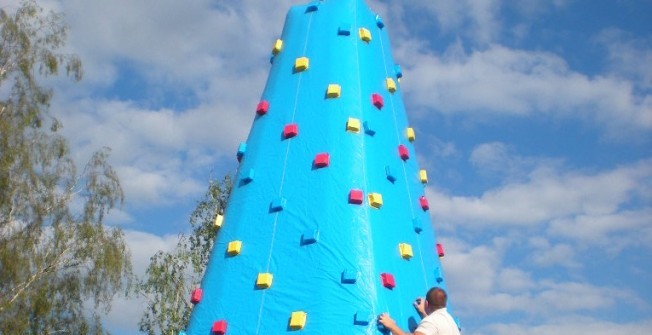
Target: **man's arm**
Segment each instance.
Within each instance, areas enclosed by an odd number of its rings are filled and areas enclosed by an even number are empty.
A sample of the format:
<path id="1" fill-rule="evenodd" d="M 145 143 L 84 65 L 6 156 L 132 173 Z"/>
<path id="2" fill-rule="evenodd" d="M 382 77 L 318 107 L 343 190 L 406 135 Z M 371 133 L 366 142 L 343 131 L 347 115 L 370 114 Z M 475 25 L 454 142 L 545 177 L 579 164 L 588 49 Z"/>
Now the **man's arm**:
<path id="1" fill-rule="evenodd" d="M 379 316 L 378 322 L 381 324 L 386 328 L 394 335 L 426 335 L 420 332 L 410 333 L 404 331 L 397 326 L 395 321 L 386 313 L 384 313 Z"/>
<path id="2" fill-rule="evenodd" d="M 427 314 L 425 310 L 425 298 L 417 298 L 415 302 L 413 304 L 415 308 L 421 317 L 422 319 L 426 317 L 428 315 Z"/>

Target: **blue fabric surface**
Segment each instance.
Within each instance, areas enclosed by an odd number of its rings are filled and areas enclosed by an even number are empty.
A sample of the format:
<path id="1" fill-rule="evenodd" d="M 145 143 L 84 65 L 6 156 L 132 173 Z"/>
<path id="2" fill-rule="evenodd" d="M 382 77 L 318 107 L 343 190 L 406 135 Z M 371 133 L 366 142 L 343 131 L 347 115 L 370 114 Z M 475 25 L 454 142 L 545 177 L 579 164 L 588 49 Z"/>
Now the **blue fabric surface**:
<path id="1" fill-rule="evenodd" d="M 433 286 L 445 287 L 445 279 L 440 283 L 441 265 L 435 249 L 435 237 L 428 213 L 420 207 L 419 199 L 424 193 L 413 145 L 406 137 L 407 119 L 385 25 L 361 0 L 328 0 L 290 8 L 282 35 L 283 48 L 273 61 L 268 81 L 261 99 L 269 101 L 269 111 L 258 116 L 253 105 L 251 113 L 254 119 L 236 180 L 250 179 L 235 186 L 202 284 L 203 298 L 194 308 L 186 334 L 191 335 L 209 335 L 214 322 L 224 320 L 228 323 L 227 334 L 238 335 L 291 333 L 289 318 L 293 311 L 306 311 L 307 320 L 301 334 L 380 334 L 374 318 L 386 311 L 406 330 L 419 319 L 412 305 L 413 300 Z M 258 289 L 255 284 L 258 273 L 273 273 L 273 283 L 269 289 Z M 361 204 L 350 204 L 347 197 L 352 189 L 364 190 L 365 201 Z M 349 117 L 358 118 L 366 126 L 357 133 L 345 131 Z M 330 165 L 321 169 L 313 165 L 315 154 L 330 153 Z M 304 56 L 310 59 L 309 69 L 301 72 L 294 72 L 294 59 Z M 397 286 L 391 290 L 382 286 L 380 273 L 394 274 Z M 368 204 L 367 195 L 373 192 L 382 194 L 383 204 L 378 210 Z M 232 257 L 226 253 L 228 242 L 242 240 L 241 254 Z M 406 261 L 399 253 L 399 242 L 412 245 L 414 257 Z M 326 98 L 328 84 L 340 84 L 342 92 L 340 98 Z M 290 123 L 298 124 L 298 136 L 283 139 L 283 128 Z M 368 28 L 373 39 L 367 43 L 359 39 L 358 28 Z M 375 92 L 383 97 L 384 108 L 373 107 L 371 97 Z M 398 153 L 398 145 L 407 146 L 411 157 L 403 162 Z M 397 91 L 392 94 L 386 88 L 386 78 L 392 77 L 397 84 Z M 282 208 L 273 208 L 284 200 Z M 373 124 L 373 135 L 367 130 Z M 350 28 L 350 35 L 341 33 Z M 388 180 L 388 169 L 393 178 Z"/>

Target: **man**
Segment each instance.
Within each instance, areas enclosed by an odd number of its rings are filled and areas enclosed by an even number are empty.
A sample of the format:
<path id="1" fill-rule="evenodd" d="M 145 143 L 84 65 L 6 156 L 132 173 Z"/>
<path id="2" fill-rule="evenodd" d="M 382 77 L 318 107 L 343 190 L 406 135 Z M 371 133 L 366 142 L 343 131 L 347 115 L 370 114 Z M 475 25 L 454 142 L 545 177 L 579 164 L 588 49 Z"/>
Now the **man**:
<path id="1" fill-rule="evenodd" d="M 447 295 L 443 289 L 437 287 L 433 287 L 426 293 L 426 299 L 419 298 L 414 304 L 422 319 L 415 331 L 413 335 L 461 335 L 457 325 L 446 309 Z M 380 315 L 378 322 L 390 331 L 394 335 L 412 335 L 410 333 L 405 332 L 398 327 L 395 322 L 386 312 Z"/>

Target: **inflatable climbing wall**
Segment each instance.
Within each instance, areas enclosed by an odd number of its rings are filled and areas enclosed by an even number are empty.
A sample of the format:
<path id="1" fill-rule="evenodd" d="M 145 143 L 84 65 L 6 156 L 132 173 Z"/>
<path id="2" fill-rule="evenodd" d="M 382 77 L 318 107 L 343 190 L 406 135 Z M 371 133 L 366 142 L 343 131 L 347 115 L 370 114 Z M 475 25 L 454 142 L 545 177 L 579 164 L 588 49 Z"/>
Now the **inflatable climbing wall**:
<path id="1" fill-rule="evenodd" d="M 415 134 L 407 120 L 399 83 L 403 73 L 393 61 L 385 25 L 379 16 L 370 11 L 363 0 L 325 0 L 292 7 L 288 13 L 282 35 L 272 46 L 271 71 L 262 97 L 252 114 L 254 121 L 247 141 L 240 145 L 237 156 L 240 163 L 234 187 L 225 214 L 217 217 L 215 224 L 221 226 L 201 287 L 192 292 L 191 300 L 195 304 L 186 334 L 191 335 L 229 334 L 236 335 L 301 333 L 306 334 L 380 334 L 376 320 L 378 314 L 388 311 L 403 329 L 413 330 L 420 319 L 411 303 L 433 286 L 445 286 L 440 261 L 443 250 L 436 240 L 428 215 L 428 202 L 423 191 L 428 175 L 418 165 L 414 148 Z"/>

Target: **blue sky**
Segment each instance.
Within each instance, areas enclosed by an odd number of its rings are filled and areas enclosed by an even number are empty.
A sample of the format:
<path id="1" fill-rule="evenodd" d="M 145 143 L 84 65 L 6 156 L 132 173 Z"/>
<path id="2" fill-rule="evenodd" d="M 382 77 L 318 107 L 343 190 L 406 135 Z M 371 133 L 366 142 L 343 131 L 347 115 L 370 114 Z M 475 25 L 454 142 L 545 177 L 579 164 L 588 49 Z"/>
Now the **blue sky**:
<path id="1" fill-rule="evenodd" d="M 368 0 L 369 6 L 383 16 L 392 40 L 394 57 L 403 67 L 402 87 L 408 115 L 416 130 L 419 163 L 429 171 L 428 195 L 436 231 L 447 249 L 444 265 L 452 304 L 468 334 L 649 334 L 652 324 L 652 91 L 652 0 L 424 0 L 394 1 Z M 83 58 L 86 79 L 77 84 L 55 80 L 56 94 L 52 110 L 64 123 L 65 131 L 80 162 L 103 145 L 113 148 L 111 162 L 119 172 L 127 197 L 125 207 L 111 214 L 110 221 L 126 230 L 137 272 L 142 272 L 152 254 L 173 247 L 178 234 L 187 230 L 187 217 L 207 186 L 207 181 L 235 171 L 237 144 L 246 138 L 269 68 L 268 58 L 273 41 L 279 36 L 288 7 L 304 1 L 229 1 L 115 0 L 111 1 L 43 0 L 45 7 L 64 12 L 71 27 L 69 49 Z M 142 301 L 117 299 L 107 321 L 118 334 L 134 334 L 143 305 Z"/>

